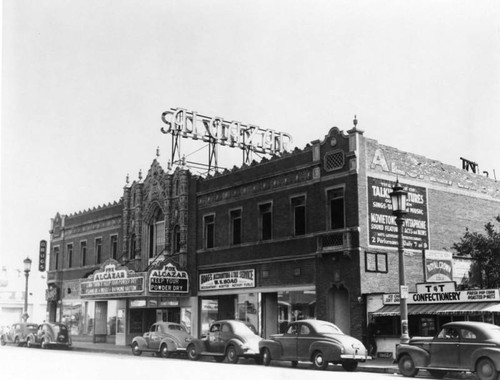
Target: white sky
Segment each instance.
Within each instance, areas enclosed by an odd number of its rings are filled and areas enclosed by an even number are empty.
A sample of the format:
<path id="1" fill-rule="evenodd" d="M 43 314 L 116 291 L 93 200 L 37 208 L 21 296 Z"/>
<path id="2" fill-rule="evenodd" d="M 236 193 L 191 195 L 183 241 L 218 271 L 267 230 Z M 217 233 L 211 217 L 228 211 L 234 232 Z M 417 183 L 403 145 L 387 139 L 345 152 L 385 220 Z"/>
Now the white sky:
<path id="1" fill-rule="evenodd" d="M 3 0 L 1 158 L 1 212 L 0 264 L 22 267 L 22 260 L 29 255 L 37 268 L 39 240 L 49 238 L 50 219 L 58 212 L 66 215 L 120 199 L 127 172 L 134 181 L 140 168 L 146 174 L 159 145 L 164 169 L 170 153 L 170 136 L 160 133 L 162 112 L 172 107 L 182 107 L 205 114 L 290 133 L 299 148 L 326 135 L 332 126 L 350 130 L 355 113 L 366 136 L 385 144 L 461 167 L 460 156 L 479 163 L 480 170 L 495 171 L 500 180 L 500 105 L 500 1 L 447 1 L 223 0 L 215 1 L 189 0 Z M 241 154 L 227 148 L 219 148 L 219 164 L 231 167 L 241 163 Z M 204 145 L 184 140 L 182 150 L 186 154 Z"/>

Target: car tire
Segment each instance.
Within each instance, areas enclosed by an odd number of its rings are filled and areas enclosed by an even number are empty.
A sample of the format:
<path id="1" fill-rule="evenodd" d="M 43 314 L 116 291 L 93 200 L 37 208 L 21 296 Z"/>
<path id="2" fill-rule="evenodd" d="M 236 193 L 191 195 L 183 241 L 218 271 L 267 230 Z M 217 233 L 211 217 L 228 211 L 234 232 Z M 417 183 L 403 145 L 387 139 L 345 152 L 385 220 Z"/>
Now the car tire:
<path id="1" fill-rule="evenodd" d="M 492 360 L 488 358 L 482 358 L 477 362 L 476 367 L 476 374 L 479 380 L 496 380 L 498 377 L 498 372 Z"/>
<path id="2" fill-rule="evenodd" d="M 135 341 L 132 345 L 132 352 L 134 356 L 140 356 L 142 353 L 142 351 L 141 351 L 138 343 L 136 342 Z"/>
<path id="3" fill-rule="evenodd" d="M 442 370 L 438 370 L 428 369 L 427 370 L 431 376 L 437 379 L 440 379 L 444 378 L 447 373 L 447 371 Z"/>
<path id="4" fill-rule="evenodd" d="M 48 343 L 46 339 L 47 338 L 43 338 L 41 341 L 41 348 L 44 349 L 48 349 Z"/>
<path id="5" fill-rule="evenodd" d="M 233 345 L 229 345 L 231 346 L 228 346 L 226 352 L 226 356 L 228 363 L 235 364 L 237 363 L 239 359 L 236 349 Z"/>
<path id="6" fill-rule="evenodd" d="M 32 343 L 31 338 L 27 338 L 26 345 L 27 348 L 31 348 L 33 347 Z"/>
<path id="7" fill-rule="evenodd" d="M 318 350 L 313 353 L 312 361 L 315 369 L 322 370 L 326 369 L 328 365 L 328 361 L 325 360 L 324 355 L 321 351 Z"/>
<path id="8" fill-rule="evenodd" d="M 0 339 L 0 343 L 2 346 L 6 345 L 6 342 L 4 337 L 2 336 Z"/>
<path id="9" fill-rule="evenodd" d="M 265 366 L 269 366 L 272 360 L 270 351 L 268 348 L 264 348 L 261 353 L 262 363 Z"/>
<path id="10" fill-rule="evenodd" d="M 347 371 L 352 372 L 356 370 L 358 366 L 358 362 L 354 360 L 347 360 L 343 362 L 342 363 L 342 367 Z"/>
<path id="11" fill-rule="evenodd" d="M 195 345 L 194 344 L 190 344 L 187 348 L 187 355 L 190 360 L 196 361 L 200 359 L 200 354 L 197 350 Z"/>
<path id="12" fill-rule="evenodd" d="M 296 368 L 298 365 L 298 361 L 294 360 L 290 362 L 292 363 L 291 364 L 292 368 Z"/>
<path id="13" fill-rule="evenodd" d="M 20 345 L 19 338 L 20 337 L 15 337 L 14 344 L 19 346 Z"/>
<path id="14" fill-rule="evenodd" d="M 161 345 L 160 350 L 160 356 L 163 358 L 169 358 L 171 356 L 171 352 L 168 349 L 168 345 L 165 343 Z"/>
<path id="15" fill-rule="evenodd" d="M 415 366 L 414 362 L 410 355 L 406 354 L 404 354 L 399 358 L 398 363 L 398 367 L 401 374 L 406 377 L 415 377 L 419 371 Z"/>

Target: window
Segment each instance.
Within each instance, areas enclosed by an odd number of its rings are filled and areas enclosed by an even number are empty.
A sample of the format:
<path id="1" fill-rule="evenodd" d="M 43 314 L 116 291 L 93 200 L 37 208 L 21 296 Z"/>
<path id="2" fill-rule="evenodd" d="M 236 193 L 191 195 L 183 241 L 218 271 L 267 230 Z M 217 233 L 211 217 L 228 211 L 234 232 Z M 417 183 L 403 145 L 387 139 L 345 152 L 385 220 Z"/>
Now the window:
<path id="1" fill-rule="evenodd" d="M 293 235 L 296 236 L 305 235 L 306 231 L 306 207 L 305 196 L 300 196 L 291 199 L 292 212 L 293 222 Z"/>
<path id="2" fill-rule="evenodd" d="M 180 252 L 181 236 L 179 224 L 174 227 L 173 236 L 173 243 L 174 252 L 176 253 Z"/>
<path id="3" fill-rule="evenodd" d="M 377 252 L 365 252 L 365 272 L 377 272 L 386 273 L 388 272 L 387 265 L 387 253 Z"/>
<path id="4" fill-rule="evenodd" d="M 95 241 L 95 245 L 96 263 L 98 264 L 102 262 L 102 240 L 101 238 L 97 238 Z"/>
<path id="5" fill-rule="evenodd" d="M 110 239 L 111 257 L 111 258 L 116 260 L 117 259 L 118 243 L 117 241 L 118 239 L 117 235 L 113 235 Z"/>
<path id="6" fill-rule="evenodd" d="M 259 222 L 260 236 L 261 240 L 268 240 L 272 238 L 272 203 L 267 203 L 259 206 Z"/>
<path id="7" fill-rule="evenodd" d="M 164 250 L 165 244 L 165 218 L 162 210 L 158 208 L 151 223 L 149 227 L 149 258 L 153 258 L 159 254 Z"/>
<path id="8" fill-rule="evenodd" d="M 328 191 L 327 195 L 329 211 L 329 228 L 333 230 L 334 229 L 340 229 L 345 227 L 344 208 L 344 188 L 331 189 L 333 190 Z"/>
<path id="9" fill-rule="evenodd" d="M 81 265 L 84 266 L 86 265 L 87 261 L 87 245 L 86 241 L 81 241 L 80 244 L 81 261 Z"/>
<path id="10" fill-rule="evenodd" d="M 57 246 L 58 247 L 54 247 L 54 256 L 55 260 L 54 269 L 59 269 L 59 247 Z"/>
<path id="11" fill-rule="evenodd" d="M 215 247 L 214 246 L 215 240 L 215 215 L 208 215 L 204 217 L 204 244 L 206 249 Z"/>
<path id="12" fill-rule="evenodd" d="M 241 244 L 242 240 L 242 213 L 241 209 L 237 209 L 239 210 L 232 210 L 230 213 L 230 220 L 231 224 L 230 228 L 231 232 L 231 243 L 232 245 L 236 245 Z"/>
<path id="13" fill-rule="evenodd" d="M 68 268 L 71 268 L 73 263 L 73 246 L 72 244 L 68 244 L 67 246 L 68 260 Z"/>

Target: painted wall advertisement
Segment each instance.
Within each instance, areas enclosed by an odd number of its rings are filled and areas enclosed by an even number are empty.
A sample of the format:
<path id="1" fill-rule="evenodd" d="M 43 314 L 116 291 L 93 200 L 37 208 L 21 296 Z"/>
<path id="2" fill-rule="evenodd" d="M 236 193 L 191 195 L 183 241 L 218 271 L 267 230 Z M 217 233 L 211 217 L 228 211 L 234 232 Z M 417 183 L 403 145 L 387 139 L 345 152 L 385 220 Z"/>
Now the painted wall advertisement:
<path id="1" fill-rule="evenodd" d="M 392 206 L 389 194 L 394 190 L 395 182 L 376 178 L 368 177 L 368 200 L 369 234 L 369 243 L 371 246 L 398 247 L 398 233 L 395 218 L 392 214 Z M 428 236 L 427 203 L 427 193 L 426 188 L 408 185 L 400 183 L 408 193 L 407 204 L 407 214 L 403 224 L 404 248 L 409 249 L 427 249 L 429 246 Z"/>
<path id="2" fill-rule="evenodd" d="M 80 284 L 80 294 L 82 298 L 95 298 L 106 297 L 110 295 L 121 297 L 144 292 L 144 276 L 133 271 L 124 266 L 122 266 L 115 260 L 109 259 L 97 270 L 89 276 L 87 280 L 83 280 Z"/>
<path id="3" fill-rule="evenodd" d="M 434 282 L 453 281 L 453 260 L 452 253 L 447 251 L 443 251 L 425 250 L 424 253 L 425 260 L 424 267 L 425 278 L 426 282 Z"/>
<path id="4" fill-rule="evenodd" d="M 220 272 L 201 274 L 200 277 L 200 281 L 199 290 L 205 290 L 230 289 L 255 287 L 255 273 L 254 269 L 250 269 L 246 270 L 241 270 Z"/>

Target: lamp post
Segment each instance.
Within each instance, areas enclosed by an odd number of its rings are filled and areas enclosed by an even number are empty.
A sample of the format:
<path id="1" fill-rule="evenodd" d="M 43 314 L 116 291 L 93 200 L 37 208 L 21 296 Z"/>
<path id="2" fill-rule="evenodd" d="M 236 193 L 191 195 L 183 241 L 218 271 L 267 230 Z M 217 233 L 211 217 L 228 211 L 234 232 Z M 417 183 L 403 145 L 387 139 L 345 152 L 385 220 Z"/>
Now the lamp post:
<path id="1" fill-rule="evenodd" d="M 408 322 L 408 314 L 407 303 L 408 289 L 406 285 L 405 274 L 404 252 L 403 235 L 403 228 L 404 217 L 407 213 L 406 209 L 407 193 L 399 183 L 398 179 L 390 195 L 392 204 L 392 214 L 396 217 L 396 221 L 398 232 L 398 246 L 399 268 L 400 301 L 401 336 L 400 339 L 401 343 L 409 343 Z"/>
<path id="2" fill-rule="evenodd" d="M 25 291 L 24 308 L 24 312 L 22 317 L 25 323 L 29 317 L 28 312 L 28 284 L 29 272 L 30 274 L 32 260 L 28 257 L 23 261 L 24 265 L 24 270 L 26 279 L 25 286 Z"/>

